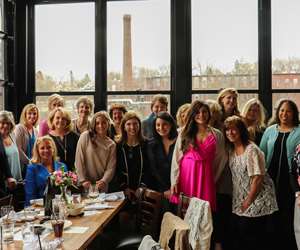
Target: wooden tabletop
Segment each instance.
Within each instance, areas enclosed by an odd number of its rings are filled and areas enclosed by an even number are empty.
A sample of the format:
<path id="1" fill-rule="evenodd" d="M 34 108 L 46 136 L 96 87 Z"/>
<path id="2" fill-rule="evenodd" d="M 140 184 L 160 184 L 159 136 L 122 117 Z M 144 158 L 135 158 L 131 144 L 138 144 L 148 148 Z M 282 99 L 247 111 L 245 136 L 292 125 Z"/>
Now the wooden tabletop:
<path id="1" fill-rule="evenodd" d="M 88 245 L 92 242 L 95 237 L 102 232 L 105 227 L 117 213 L 118 213 L 125 203 L 124 199 L 123 201 L 109 202 L 110 205 L 114 206 L 114 208 L 102 210 L 100 210 L 101 212 L 94 215 L 79 217 L 69 217 L 68 220 L 72 221 L 72 226 L 89 227 L 85 233 L 75 233 L 77 234 L 69 233 L 63 233 L 63 240 L 64 238 L 63 247 L 64 250 L 77 250 L 86 249 Z M 17 250 L 22 249 L 22 242 L 18 241 L 13 242 L 15 243 L 5 246 L 4 244 L 4 249 L 11 250 Z M 54 239 L 53 231 L 46 239 Z"/>

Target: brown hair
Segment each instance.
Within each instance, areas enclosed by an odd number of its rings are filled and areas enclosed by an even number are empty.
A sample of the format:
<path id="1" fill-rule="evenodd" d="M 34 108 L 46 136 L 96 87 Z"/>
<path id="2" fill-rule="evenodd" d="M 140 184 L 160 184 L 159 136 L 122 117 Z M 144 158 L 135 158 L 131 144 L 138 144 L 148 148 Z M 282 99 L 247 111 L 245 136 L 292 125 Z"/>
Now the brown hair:
<path id="1" fill-rule="evenodd" d="M 158 102 L 166 106 L 167 108 L 168 106 L 168 100 L 166 96 L 159 94 L 155 95 L 154 95 L 152 100 L 151 103 L 151 111 L 153 107 L 156 102 Z"/>
<path id="2" fill-rule="evenodd" d="M 96 122 L 97 118 L 101 117 L 105 119 L 106 120 L 108 124 L 107 135 L 108 137 L 109 128 L 111 124 L 111 120 L 107 112 L 105 111 L 99 111 L 94 114 L 91 120 L 91 125 L 89 130 L 89 134 L 91 138 L 92 144 L 95 146 L 97 146 L 96 141 L 97 135 L 95 127 L 96 126 Z"/>
<path id="3" fill-rule="evenodd" d="M 4 111 L 0 111 L 0 122 L 4 123 L 8 123 L 10 125 L 9 132 L 10 134 L 14 130 L 15 124 L 14 118 L 12 113 L 8 111 L 2 110 Z"/>
<path id="4" fill-rule="evenodd" d="M 132 111 L 128 111 L 124 116 L 121 122 L 120 129 L 121 127 L 121 135 L 118 141 L 118 143 L 122 143 L 120 144 L 126 143 L 128 139 L 127 134 L 127 133 L 125 130 L 125 124 L 128 120 L 135 119 L 138 121 L 139 125 L 138 139 L 140 143 L 143 143 L 145 140 L 142 134 L 141 121 L 139 117 L 136 112 Z"/>
<path id="5" fill-rule="evenodd" d="M 237 99 L 238 97 L 238 93 L 236 89 L 234 88 L 224 88 L 226 89 L 222 89 L 219 93 L 217 99 L 217 101 L 222 108 L 223 113 L 224 111 L 224 106 L 222 102 L 223 98 L 228 95 L 231 94 L 236 95 Z M 238 104 L 237 102 L 236 106 L 233 111 L 233 115 L 239 115 L 240 113 L 239 109 L 238 108 Z"/>
<path id="6" fill-rule="evenodd" d="M 78 110 L 81 103 L 85 103 L 84 104 L 89 106 L 90 108 L 90 115 L 93 111 L 94 105 L 92 101 L 87 96 L 83 96 L 81 97 L 76 101 L 75 105 L 77 110 Z"/>
<path id="7" fill-rule="evenodd" d="M 125 105 L 117 103 L 115 103 L 111 105 L 109 111 L 109 115 L 112 120 L 113 116 L 113 111 L 116 109 L 121 111 L 122 113 L 123 111 L 123 114 L 127 113 L 127 109 L 126 109 Z"/>

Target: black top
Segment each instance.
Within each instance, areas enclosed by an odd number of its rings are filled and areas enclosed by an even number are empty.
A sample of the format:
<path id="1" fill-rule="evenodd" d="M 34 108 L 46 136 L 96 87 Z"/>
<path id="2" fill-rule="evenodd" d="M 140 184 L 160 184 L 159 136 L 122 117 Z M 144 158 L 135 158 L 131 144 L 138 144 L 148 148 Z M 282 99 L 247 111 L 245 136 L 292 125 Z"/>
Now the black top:
<path id="1" fill-rule="evenodd" d="M 166 154 L 162 141 L 158 139 L 152 139 L 149 143 L 148 149 L 149 167 L 149 175 L 148 173 L 149 178 L 148 183 L 146 183 L 148 187 L 157 191 L 162 192 L 169 190 L 171 185 L 170 179 L 171 165 L 173 153 L 176 141 L 172 144 L 170 146 L 168 154 Z"/>
<path id="2" fill-rule="evenodd" d="M 2 138 L 0 135 L 0 198 L 5 196 L 7 195 L 6 191 L 5 180 L 8 178 L 12 178 L 12 176 L 10 168 L 5 151 L 5 149 Z"/>
<path id="3" fill-rule="evenodd" d="M 129 146 L 125 143 L 123 144 L 117 144 L 117 158 L 116 177 L 119 189 L 123 190 L 129 187 L 131 189 L 135 190 L 140 187 L 142 183 L 145 183 L 145 173 L 148 165 L 147 152 L 147 143 L 143 143 L 135 146 Z"/>
<path id="4" fill-rule="evenodd" d="M 75 158 L 77 143 L 79 139 L 79 136 L 74 132 L 72 131 L 70 132 L 64 136 L 63 140 L 58 136 L 54 136 L 50 134 L 49 134 L 53 139 L 55 143 L 57 150 L 57 156 L 59 157 L 59 161 L 65 163 L 69 171 L 74 171 L 75 169 L 74 162 L 75 164 Z"/>
<path id="5" fill-rule="evenodd" d="M 287 151 L 286 142 L 290 132 L 285 133 L 279 132 L 279 133 L 274 146 L 274 151 L 273 155 L 268 172 L 274 183 L 276 192 L 277 199 L 279 210 L 288 208 L 293 205 L 294 195 L 290 183 L 290 177 L 288 161 L 287 156 Z"/>

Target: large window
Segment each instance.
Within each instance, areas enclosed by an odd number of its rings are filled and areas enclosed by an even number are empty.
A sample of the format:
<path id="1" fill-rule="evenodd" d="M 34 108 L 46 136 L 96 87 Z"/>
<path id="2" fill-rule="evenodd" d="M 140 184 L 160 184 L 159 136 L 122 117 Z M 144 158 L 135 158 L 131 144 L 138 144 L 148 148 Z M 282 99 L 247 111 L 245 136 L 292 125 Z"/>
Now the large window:
<path id="1" fill-rule="evenodd" d="M 242 1 L 236 0 L 221 1 L 215 0 L 208 1 L 206 0 L 192 0 L 192 85 L 193 93 L 198 94 L 203 94 L 207 89 L 217 91 L 222 88 L 232 87 L 245 90 L 249 89 L 254 90 L 258 89 L 257 64 L 258 49 L 257 6 L 257 1 L 249 0 Z M 203 95 L 194 95 L 193 99 L 197 97 L 202 99 Z"/>
<path id="2" fill-rule="evenodd" d="M 108 90 L 111 91 L 161 90 L 170 90 L 170 0 L 151 0 L 147 1 L 130 1 L 108 2 L 107 9 L 107 54 Z"/>
<path id="3" fill-rule="evenodd" d="M 4 108 L 4 86 L 3 86 L 5 78 L 5 51 L 4 47 L 5 42 L 3 38 L 4 38 L 4 31 L 5 33 L 4 26 L 4 17 L 3 4 L 3 0 L 0 0 L 0 33 L 1 31 L 0 38 L 0 110 L 3 110 Z"/>
<path id="4" fill-rule="evenodd" d="M 61 4 L 35 5 L 35 52 L 36 92 L 80 91 L 94 91 L 95 86 L 95 16 L 94 3 L 78 3 L 74 4 Z"/>

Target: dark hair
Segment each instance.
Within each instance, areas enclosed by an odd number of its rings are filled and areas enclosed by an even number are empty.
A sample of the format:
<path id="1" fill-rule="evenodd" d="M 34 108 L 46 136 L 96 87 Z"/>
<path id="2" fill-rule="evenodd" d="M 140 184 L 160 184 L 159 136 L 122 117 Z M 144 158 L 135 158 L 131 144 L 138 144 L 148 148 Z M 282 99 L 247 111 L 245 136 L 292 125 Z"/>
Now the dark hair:
<path id="1" fill-rule="evenodd" d="M 125 105 L 117 103 L 113 103 L 115 104 L 112 104 L 109 110 L 109 115 L 112 120 L 113 118 L 113 110 L 120 110 L 123 114 L 127 113 L 127 109 L 126 109 Z"/>
<path id="2" fill-rule="evenodd" d="M 276 110 L 275 120 L 275 124 L 276 123 L 280 125 L 279 114 L 281 107 L 284 103 L 287 103 L 292 110 L 293 116 L 292 122 L 294 127 L 298 126 L 299 124 L 299 111 L 297 107 L 296 103 L 291 100 L 282 100 L 279 104 Z"/>
<path id="3" fill-rule="evenodd" d="M 163 111 L 161 112 L 160 112 L 156 115 L 154 120 L 153 123 L 153 135 L 155 139 L 160 139 L 161 137 L 156 130 L 156 122 L 158 118 L 163 120 L 167 122 L 171 125 L 171 128 L 169 133 L 168 138 L 169 139 L 171 140 L 176 138 L 178 134 L 177 129 L 176 123 L 174 119 L 168 112 L 164 111 Z"/>
<path id="4" fill-rule="evenodd" d="M 195 121 L 195 117 L 199 112 L 202 107 L 204 107 L 207 111 L 209 116 L 207 122 L 208 125 L 211 115 L 209 107 L 207 103 L 197 100 L 191 104 L 191 105 L 187 114 L 186 121 L 186 123 L 182 130 L 181 136 L 182 140 L 182 151 L 185 152 L 188 148 L 191 143 L 194 147 L 197 147 L 197 144 L 195 142 L 195 138 L 197 134 L 198 130 L 198 129 L 197 125 Z"/>
<path id="5" fill-rule="evenodd" d="M 247 146 L 249 143 L 249 133 L 245 123 L 241 117 L 235 115 L 227 118 L 224 122 L 224 128 L 225 140 L 228 145 L 232 148 L 233 147 L 233 143 L 231 143 L 228 139 L 226 135 L 226 130 L 230 127 L 234 126 L 235 127 L 239 130 L 241 141 L 244 146 Z"/>
<path id="6" fill-rule="evenodd" d="M 139 143 L 143 143 L 145 140 L 142 134 L 141 120 L 140 119 L 138 115 L 133 111 L 128 111 L 124 116 L 121 122 L 120 129 L 121 127 L 121 135 L 118 141 L 118 143 L 122 144 L 126 143 L 128 139 L 127 134 L 127 133 L 125 130 L 125 124 L 128 120 L 135 119 L 138 121 L 139 127 L 139 131 L 137 136 L 139 141 Z"/>

